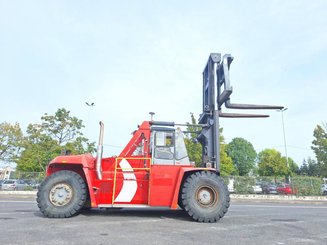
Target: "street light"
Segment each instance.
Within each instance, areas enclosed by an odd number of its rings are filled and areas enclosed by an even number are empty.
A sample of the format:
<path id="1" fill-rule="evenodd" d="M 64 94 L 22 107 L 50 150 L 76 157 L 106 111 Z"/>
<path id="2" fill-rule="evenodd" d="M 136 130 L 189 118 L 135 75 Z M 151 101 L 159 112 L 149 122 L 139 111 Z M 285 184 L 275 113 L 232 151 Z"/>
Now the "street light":
<path id="1" fill-rule="evenodd" d="M 90 103 L 86 102 L 84 103 L 89 107 L 88 114 L 88 122 L 86 123 L 89 123 L 90 115 L 91 108 L 95 106 L 95 103 L 93 102 Z"/>
<path id="2" fill-rule="evenodd" d="M 286 159 L 286 163 L 288 168 L 289 168 L 288 157 L 287 150 L 286 139 L 285 130 L 284 121 L 283 112 L 287 110 L 289 108 L 284 108 L 276 111 L 281 112 L 282 120 L 283 133 L 284 143 L 284 147 Z M 288 177 L 289 179 L 289 183 L 290 181 L 290 176 Z"/>
<path id="3" fill-rule="evenodd" d="M 95 103 L 93 102 L 91 103 L 85 102 L 86 105 L 90 107 L 93 106 L 95 106 Z"/>
<path id="4" fill-rule="evenodd" d="M 88 134 L 88 129 L 89 125 L 90 117 L 91 108 L 95 106 L 95 103 L 94 102 L 90 102 L 89 104 L 89 102 L 85 102 L 85 103 L 88 107 L 89 108 L 88 112 L 87 125 L 86 130 L 86 134 Z"/>

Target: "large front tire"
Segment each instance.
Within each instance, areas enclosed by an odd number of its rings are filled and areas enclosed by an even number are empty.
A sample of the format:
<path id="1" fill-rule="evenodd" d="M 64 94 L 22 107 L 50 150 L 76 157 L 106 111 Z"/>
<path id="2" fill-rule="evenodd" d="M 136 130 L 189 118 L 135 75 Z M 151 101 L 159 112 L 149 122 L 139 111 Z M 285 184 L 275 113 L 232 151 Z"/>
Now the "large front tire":
<path id="1" fill-rule="evenodd" d="M 229 193 L 227 187 L 223 181 L 216 173 L 208 171 L 200 171 L 190 175 L 185 181 L 182 188 L 182 194 L 181 198 L 185 211 L 195 220 L 199 222 L 211 223 L 217 221 L 225 215 L 227 211 L 230 204 L 230 200 Z"/>
<path id="2" fill-rule="evenodd" d="M 47 177 L 42 183 L 39 187 L 37 195 L 37 200 L 38 206 L 40 210 L 46 217 L 53 218 L 65 218 L 70 217 L 76 214 L 81 210 L 84 205 L 87 198 L 87 189 L 85 183 L 83 179 L 80 175 L 75 172 L 71 171 L 63 170 L 64 171 L 59 171 Z"/>

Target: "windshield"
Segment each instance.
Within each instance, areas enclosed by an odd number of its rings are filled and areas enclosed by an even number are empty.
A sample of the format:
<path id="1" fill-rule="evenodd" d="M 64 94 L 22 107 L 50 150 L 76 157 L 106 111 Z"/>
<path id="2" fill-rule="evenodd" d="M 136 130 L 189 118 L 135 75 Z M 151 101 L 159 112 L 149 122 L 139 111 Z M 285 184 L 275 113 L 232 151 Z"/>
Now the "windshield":
<path id="1" fill-rule="evenodd" d="M 183 132 L 179 129 L 171 130 L 172 129 L 154 131 L 151 137 L 151 141 L 153 145 L 153 164 L 161 164 L 172 165 L 177 164 L 182 165 L 182 164 L 186 165 L 190 164 L 185 144 L 184 139 Z"/>
<path id="2" fill-rule="evenodd" d="M 3 184 L 12 184 L 16 182 L 12 180 L 7 180 L 3 182 L 5 183 Z"/>

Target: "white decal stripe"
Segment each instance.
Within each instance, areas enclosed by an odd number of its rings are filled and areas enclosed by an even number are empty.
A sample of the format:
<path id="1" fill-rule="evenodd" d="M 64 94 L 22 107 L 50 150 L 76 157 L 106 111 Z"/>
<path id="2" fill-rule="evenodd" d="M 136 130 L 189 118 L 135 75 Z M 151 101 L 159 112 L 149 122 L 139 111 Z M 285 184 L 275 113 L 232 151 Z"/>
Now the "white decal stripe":
<path id="1" fill-rule="evenodd" d="M 122 189 L 115 200 L 115 202 L 130 202 L 133 198 L 136 193 L 137 189 L 137 184 L 136 177 L 131 166 L 128 161 L 125 158 L 121 160 L 119 164 L 122 169 L 124 178 Z"/>

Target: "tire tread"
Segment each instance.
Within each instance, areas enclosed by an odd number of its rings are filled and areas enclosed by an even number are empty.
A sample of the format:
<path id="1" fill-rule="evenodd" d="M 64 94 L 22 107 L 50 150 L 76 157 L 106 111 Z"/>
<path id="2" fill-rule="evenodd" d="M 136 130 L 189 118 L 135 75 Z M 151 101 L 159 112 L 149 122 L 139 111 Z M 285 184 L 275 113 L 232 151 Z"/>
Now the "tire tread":
<path id="1" fill-rule="evenodd" d="M 188 213 L 188 215 L 196 221 L 201 222 L 208 223 L 212 223 L 216 222 L 222 218 L 227 212 L 230 205 L 230 199 L 228 189 L 221 178 L 215 173 L 211 171 L 199 171 L 192 174 L 186 178 L 183 185 L 182 184 L 181 197 L 182 205 L 184 206 L 184 210 Z M 217 209 L 211 212 L 210 213 L 206 212 L 205 208 L 201 208 L 195 205 L 196 201 L 195 199 L 194 190 L 204 181 L 208 182 L 213 184 L 210 186 L 215 188 L 219 195 L 219 201 L 218 199 Z"/>
<path id="2" fill-rule="evenodd" d="M 39 208 L 43 215 L 49 218 L 66 218 L 71 217 L 77 214 L 81 210 L 85 203 L 87 198 L 88 192 L 86 188 L 86 185 L 82 177 L 77 173 L 73 171 L 66 170 L 62 170 L 54 173 L 46 178 L 40 185 L 38 190 L 37 195 L 36 201 Z M 61 207 L 56 207 L 47 200 L 47 198 L 52 187 L 55 183 L 60 181 L 63 182 L 67 181 L 72 183 L 72 188 L 74 188 L 75 194 L 79 196 L 77 200 L 74 196 L 72 201 L 73 201 L 72 205 L 68 205 Z"/>

